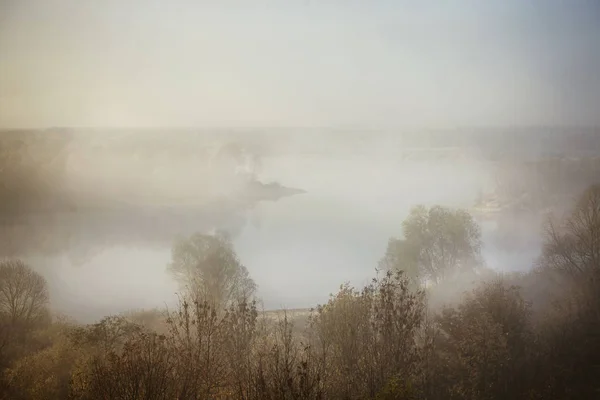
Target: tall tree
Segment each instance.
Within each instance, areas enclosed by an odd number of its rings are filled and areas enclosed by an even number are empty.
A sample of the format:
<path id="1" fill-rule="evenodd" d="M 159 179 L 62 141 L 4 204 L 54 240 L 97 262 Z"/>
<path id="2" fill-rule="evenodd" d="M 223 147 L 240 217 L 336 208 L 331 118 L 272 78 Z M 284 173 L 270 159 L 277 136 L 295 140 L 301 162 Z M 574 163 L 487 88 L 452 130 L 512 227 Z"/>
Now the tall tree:
<path id="1" fill-rule="evenodd" d="M 537 361 L 543 386 L 539 386 L 538 391 L 546 398 L 597 398 L 600 391 L 599 379 L 600 353 L 600 273 L 600 185 L 595 185 L 590 187 L 581 194 L 570 214 L 562 221 L 549 223 L 538 271 L 538 281 L 548 283 L 546 290 L 549 306 L 546 311 L 547 316 L 543 321 L 540 339 L 541 346 Z"/>
<path id="2" fill-rule="evenodd" d="M 579 198 L 570 214 L 563 223 L 549 222 L 547 226 L 547 232 L 541 262 L 542 266 L 563 276 L 567 276 L 575 280 L 591 278 L 593 274 L 598 274 L 600 270 L 600 185 L 594 185 L 585 190 Z"/>
<path id="3" fill-rule="evenodd" d="M 46 307 L 49 300 L 47 285 L 45 279 L 38 273 L 33 270 L 20 260 L 8 260 L 0 262 L 0 315 L 11 325 L 22 323 L 23 324 L 29 324 L 34 323 L 47 315 L 47 311 Z"/>
<path id="4" fill-rule="evenodd" d="M 246 267 L 242 265 L 235 252 L 229 237 L 223 234 L 212 235 L 196 233 L 189 237 L 177 241 L 172 250 L 172 261 L 168 268 L 186 292 L 203 301 L 207 301 L 217 307 L 222 307 L 236 300 L 246 300 L 253 296 L 256 290 L 256 285 L 250 277 Z"/>
<path id="5" fill-rule="evenodd" d="M 384 269 L 397 269 L 404 270 L 413 281 L 429 280 L 438 283 L 454 273 L 468 271 L 473 269 L 482 263 L 481 251 L 481 234 L 480 229 L 470 214 L 463 210 L 455 210 L 439 206 L 428 208 L 421 205 L 413 208 L 408 217 L 402 224 L 404 239 L 391 238 L 386 253 L 379 266 Z"/>
<path id="6" fill-rule="evenodd" d="M 0 371 L 18 357 L 23 344 L 31 331 L 42 323 L 47 321 L 48 313 L 47 306 L 49 297 L 45 279 L 20 260 L 6 260 L 0 262 Z M 0 399 L 2 395 L 2 390 L 0 386 Z"/>

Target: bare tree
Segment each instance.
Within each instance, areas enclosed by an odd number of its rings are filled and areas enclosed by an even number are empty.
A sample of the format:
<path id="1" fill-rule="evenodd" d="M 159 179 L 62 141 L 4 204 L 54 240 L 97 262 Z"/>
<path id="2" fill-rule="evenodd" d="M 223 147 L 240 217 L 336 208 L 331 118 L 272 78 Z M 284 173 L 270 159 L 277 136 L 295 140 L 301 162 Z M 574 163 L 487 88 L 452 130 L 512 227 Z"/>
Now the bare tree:
<path id="1" fill-rule="evenodd" d="M 29 336 L 32 328 L 38 327 L 40 322 L 44 321 L 48 314 L 46 306 L 48 302 L 48 293 L 45 281 L 43 277 L 28 267 L 21 260 L 5 260 L 0 263 L 0 371 L 11 364 L 11 362 L 20 357 L 22 352 L 23 344 Z"/>
<path id="2" fill-rule="evenodd" d="M 591 278 L 590 273 L 600 271 L 600 185 L 595 185 L 588 188 L 579 198 L 573 210 L 566 220 L 561 224 L 551 220 L 547 223 L 546 238 L 543 254 L 540 261 L 540 265 L 563 276 L 568 276 L 575 280 Z"/>
<path id="3" fill-rule="evenodd" d="M 598 363 L 600 352 L 600 275 L 600 185 L 594 185 L 585 190 L 576 203 L 575 207 L 565 220 L 560 223 L 549 222 L 545 244 L 538 271 L 542 277 L 549 278 L 551 285 L 549 299 L 553 300 L 547 317 L 543 322 L 543 330 L 538 365 L 545 383 L 543 391 L 539 391 L 547 398 L 596 398 L 600 390 L 598 383 Z M 569 397 L 565 397 L 568 390 Z"/>
<path id="4" fill-rule="evenodd" d="M 49 300 L 49 296 L 45 279 L 38 273 L 29 268 L 25 263 L 20 260 L 5 260 L 0 263 L 0 313 L 4 318 L 6 322 L 12 325 L 21 324 L 29 324 L 34 323 L 47 315 L 47 311 L 46 307 Z"/>

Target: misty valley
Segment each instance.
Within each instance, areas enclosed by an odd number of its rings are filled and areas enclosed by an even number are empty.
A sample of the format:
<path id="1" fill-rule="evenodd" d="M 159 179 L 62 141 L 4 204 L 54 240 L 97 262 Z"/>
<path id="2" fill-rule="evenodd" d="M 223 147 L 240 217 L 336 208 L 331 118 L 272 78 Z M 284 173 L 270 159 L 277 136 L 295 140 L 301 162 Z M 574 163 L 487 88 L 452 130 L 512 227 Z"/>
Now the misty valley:
<path id="1" fill-rule="evenodd" d="M 542 214 L 550 207 L 570 207 L 573 197 L 598 177 L 598 158 L 585 153 L 598 144 L 588 139 L 594 132 L 576 131 L 576 141 L 561 139 L 560 132 L 528 132 L 539 140 L 521 140 L 523 132 L 515 131 L 502 142 L 489 142 L 499 132 L 428 132 L 399 135 L 385 132 L 289 130 L 257 132 L 240 130 L 229 132 L 210 131 L 108 130 L 54 130 L 35 132 L 4 133 L 4 223 L 2 244 L 4 255 L 29 260 L 61 294 L 54 302 L 56 310 L 88 321 L 132 308 L 160 307 L 175 300 L 177 288 L 165 270 L 175 238 L 198 232 L 226 231 L 232 238 L 236 251 L 257 282 L 266 308 L 307 308 L 321 302 L 345 279 L 359 286 L 367 282 L 390 237 L 401 235 L 400 225 L 413 205 L 441 205 L 469 210 L 481 226 L 485 245 L 482 249 L 487 265 L 501 271 L 528 270 L 540 249 Z M 564 156 L 555 150 L 577 141 L 582 144 Z M 568 176 L 556 177 L 558 167 Z M 506 155 L 498 160 L 503 147 Z"/>
<path id="2" fill-rule="evenodd" d="M 148 129 L 58 129 L 5 131 L 0 134 L 1 251 L 0 274 L 0 399 L 592 399 L 599 395 L 600 323 L 600 132 L 587 129 L 506 129 L 397 131 L 290 129 L 170 130 Z"/>
<path id="3" fill-rule="evenodd" d="M 571 0 L 434 1 L 394 0 L 293 1 L 125 0 L 0 0 L 0 400 L 600 400 L 600 1 Z"/>

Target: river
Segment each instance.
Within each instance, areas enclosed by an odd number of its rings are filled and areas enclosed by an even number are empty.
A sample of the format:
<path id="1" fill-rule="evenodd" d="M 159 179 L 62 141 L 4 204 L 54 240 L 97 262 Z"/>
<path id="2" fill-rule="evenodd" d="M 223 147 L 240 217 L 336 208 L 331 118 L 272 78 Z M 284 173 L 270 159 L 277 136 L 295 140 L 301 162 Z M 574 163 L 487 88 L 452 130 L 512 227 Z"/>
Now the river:
<path id="1" fill-rule="evenodd" d="M 481 163 L 465 159 L 438 161 L 407 161 L 398 155 L 362 151 L 330 156 L 323 154 L 299 154 L 271 155 L 262 160 L 261 181 L 280 181 L 288 186 L 305 189 L 307 193 L 271 202 L 261 202 L 248 212 L 245 226 L 234 238 L 236 251 L 258 285 L 266 309 L 311 307 L 326 300 L 345 281 L 361 286 L 374 276 L 378 260 L 383 256 L 389 237 L 401 235 L 401 223 L 414 204 L 438 204 L 453 207 L 471 207 L 480 190 L 489 181 L 488 172 Z M 103 315 L 131 309 L 159 307 L 175 304 L 177 287 L 165 271 L 171 253 L 168 247 L 134 248 L 125 245 L 105 249 L 81 266 L 72 266 L 65 257 L 52 260 L 53 267 L 44 269 L 50 284 L 54 308 L 83 320 L 96 319 Z M 488 265 L 500 269 L 523 269 L 528 267 L 537 248 L 528 254 L 504 254 L 485 246 L 484 251 Z M 484 227 L 484 241 L 491 227 Z"/>

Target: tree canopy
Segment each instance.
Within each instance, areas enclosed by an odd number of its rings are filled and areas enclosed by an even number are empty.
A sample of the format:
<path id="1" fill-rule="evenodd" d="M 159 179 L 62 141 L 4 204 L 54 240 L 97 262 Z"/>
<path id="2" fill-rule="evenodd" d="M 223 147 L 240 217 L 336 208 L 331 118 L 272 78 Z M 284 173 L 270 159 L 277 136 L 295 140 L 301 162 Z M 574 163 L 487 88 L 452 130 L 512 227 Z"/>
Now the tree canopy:
<path id="1" fill-rule="evenodd" d="M 600 298 L 598 246 L 600 190 L 594 186 L 582 195 L 573 212 L 551 230 L 537 271 L 514 274 L 482 274 L 483 267 L 476 269 L 480 282 L 470 291 L 464 285 L 473 275 L 460 273 L 479 263 L 479 230 L 467 213 L 436 207 L 416 207 L 404 223 L 404 238 L 391 240 L 386 257 L 380 262 L 388 269 L 360 290 L 346 283 L 327 303 L 307 312 L 259 313 L 255 301 L 246 301 L 256 288 L 225 235 L 194 234 L 175 243 L 170 269 L 189 294 L 155 326 L 132 317 L 110 316 L 88 326 L 55 319 L 47 324 L 20 325 L 16 330 L 0 317 L 0 399 L 50 400 L 55 399 L 179 399 L 316 400 L 411 399 L 446 400 L 555 399 L 559 400 L 596 399 L 599 393 L 598 364 L 600 348 Z M 42 282 L 21 261 L 0 263 L 0 292 L 14 295 L 16 287 L 37 287 L 14 282 Z M 457 299 L 437 305 L 435 293 L 447 291 Z M 424 290 L 413 287 L 426 278 L 441 283 Z M 3 302 L 0 316 L 9 315 L 13 302 Z M 410 280 L 405 270 L 415 273 Z"/>
<path id="2" fill-rule="evenodd" d="M 46 307 L 49 300 L 49 296 L 46 281 L 42 276 L 28 267 L 25 263 L 20 260 L 5 260 L 0 263 L 0 315 L 11 324 L 23 323 L 28 324 L 33 323 L 46 315 Z"/>
<path id="3" fill-rule="evenodd" d="M 185 292 L 203 301 L 207 301 L 218 306 L 225 306 L 233 300 L 248 299 L 256 292 L 256 286 L 245 266 L 241 264 L 233 248 L 231 241 L 226 234 L 217 234 L 213 235 L 197 233 L 177 241 L 172 250 L 172 261 L 168 268 Z"/>
<path id="4" fill-rule="evenodd" d="M 417 282 L 428 280 L 438 283 L 456 272 L 462 272 L 472 270 L 482 263 L 481 251 L 481 234 L 480 229 L 470 214 L 463 210 L 455 210 L 440 206 L 434 206 L 430 208 L 421 205 L 412 208 L 408 217 L 402 224 L 404 238 L 394 238 L 390 239 L 386 253 L 380 264 L 381 269 L 399 269 L 405 271 L 408 277 Z"/>

